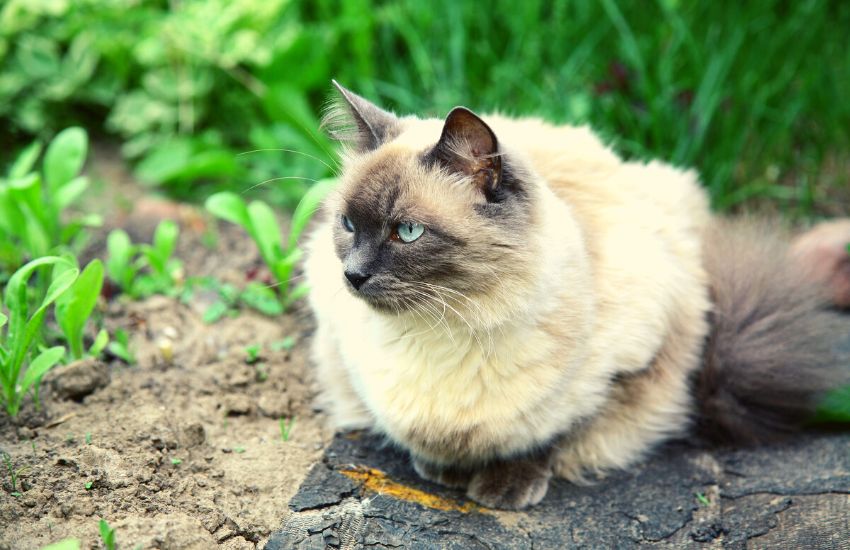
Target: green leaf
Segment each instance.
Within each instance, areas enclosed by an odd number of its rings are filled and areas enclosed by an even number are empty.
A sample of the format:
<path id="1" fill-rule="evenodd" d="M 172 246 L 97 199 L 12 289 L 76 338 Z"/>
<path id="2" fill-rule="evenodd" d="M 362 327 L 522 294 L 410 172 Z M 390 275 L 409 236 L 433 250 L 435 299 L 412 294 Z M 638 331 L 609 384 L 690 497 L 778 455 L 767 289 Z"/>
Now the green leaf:
<path id="1" fill-rule="evenodd" d="M 137 249 L 132 243 L 127 233 L 120 229 L 115 229 L 108 235 L 107 242 L 108 258 L 106 264 L 106 271 L 110 279 L 121 287 L 124 292 L 131 293 L 135 276 L 138 269 L 132 261 Z"/>
<path id="2" fill-rule="evenodd" d="M 283 313 L 283 308 L 274 291 L 268 287 L 256 282 L 253 282 L 248 284 L 240 296 L 243 303 L 252 308 L 268 316 L 275 316 Z"/>
<path id="3" fill-rule="evenodd" d="M 22 394 L 35 384 L 52 368 L 58 363 L 65 353 L 65 348 L 62 346 L 57 346 L 48 349 L 40 353 L 30 364 L 26 370 L 20 383 Z"/>
<path id="4" fill-rule="evenodd" d="M 297 285 L 286 297 L 284 305 L 288 308 L 292 304 L 296 301 L 302 298 L 308 294 L 310 289 L 309 285 L 305 281 Z"/>
<path id="5" fill-rule="evenodd" d="M 0 313 L 0 328 L 1 328 L 7 323 L 8 319 L 4 314 Z"/>
<path id="6" fill-rule="evenodd" d="M 87 134 L 82 128 L 73 127 L 64 130 L 58 134 L 48 146 L 44 160 L 44 173 L 46 183 L 51 192 L 55 194 L 61 187 L 78 175 L 84 164 L 87 152 L 88 144 Z"/>
<path id="7" fill-rule="evenodd" d="M 66 208 L 77 200 L 85 191 L 89 184 L 88 178 L 84 176 L 79 176 L 70 180 L 64 185 L 56 190 L 53 198 L 56 208 L 60 211 Z"/>
<path id="8" fill-rule="evenodd" d="M 270 266 L 274 264 L 283 254 L 281 232 L 273 211 L 266 203 L 259 201 L 252 201 L 248 207 L 248 212 L 253 230 L 252 234 L 264 260 Z"/>
<path id="9" fill-rule="evenodd" d="M 109 337 L 108 333 L 105 329 L 101 329 L 98 333 L 92 345 L 89 350 L 89 355 L 96 358 L 100 356 L 103 350 L 105 349 L 109 342 Z"/>
<path id="10" fill-rule="evenodd" d="M 81 359 L 84 353 L 83 336 L 85 325 L 95 307 L 102 288 L 104 273 L 103 264 L 98 258 L 88 264 L 71 287 L 57 300 L 55 315 L 58 323 L 71 350 L 71 356 L 75 359 Z"/>
<path id="11" fill-rule="evenodd" d="M 64 540 L 57 542 L 41 548 L 41 550 L 81 550 L 81 542 L 77 539 L 64 539 Z"/>
<path id="12" fill-rule="evenodd" d="M 102 518 L 99 523 L 99 530 L 101 538 L 104 544 L 108 550 L 115 550 L 115 532 L 114 528 L 111 528 L 107 522 Z"/>
<path id="13" fill-rule="evenodd" d="M 814 421 L 824 423 L 846 423 L 850 422 L 850 386 L 846 386 L 834 390 L 828 393 L 819 404 L 816 410 Z"/>
<path id="14" fill-rule="evenodd" d="M 298 239 L 309 221 L 327 195 L 335 188 L 338 182 L 336 179 L 325 179 L 317 182 L 306 192 L 293 213 L 287 249 L 292 250 L 297 244 Z"/>
<path id="15" fill-rule="evenodd" d="M 244 200 L 238 195 L 232 192 L 220 192 L 212 195 L 205 201 L 205 208 L 215 216 L 240 226 L 252 234 L 252 227 L 247 207 Z"/>
<path id="16" fill-rule="evenodd" d="M 160 222 L 156 229 L 153 240 L 153 246 L 162 263 L 160 271 L 164 273 L 167 260 L 174 252 L 179 234 L 179 228 L 177 224 L 170 220 L 165 220 Z"/>
<path id="17" fill-rule="evenodd" d="M 222 318 L 229 311 L 229 307 L 224 301 L 216 301 L 206 309 L 203 315 L 203 322 L 207 324 L 213 324 Z"/>
<path id="18" fill-rule="evenodd" d="M 25 148 L 18 156 L 10 168 L 8 175 L 9 179 L 13 179 L 20 178 L 31 172 L 42 150 L 42 144 L 36 141 Z"/>

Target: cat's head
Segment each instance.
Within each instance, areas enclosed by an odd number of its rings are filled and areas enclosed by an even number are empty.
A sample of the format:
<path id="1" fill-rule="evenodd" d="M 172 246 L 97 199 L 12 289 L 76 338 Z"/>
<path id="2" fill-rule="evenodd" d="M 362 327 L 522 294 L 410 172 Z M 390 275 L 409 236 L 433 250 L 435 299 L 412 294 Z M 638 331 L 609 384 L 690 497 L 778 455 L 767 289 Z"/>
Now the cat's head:
<path id="1" fill-rule="evenodd" d="M 528 282 L 529 261 L 533 256 L 530 235 L 534 230 L 533 188 L 530 175 L 502 148 L 494 131 L 479 117 L 464 107 L 455 107 L 443 121 L 399 118 L 336 84 L 340 98 L 329 110 L 324 122 L 332 136 L 344 142 L 342 184 L 329 205 L 333 218 L 336 253 L 342 264 L 342 276 L 348 290 L 381 311 L 413 311 L 430 318 L 456 314 L 467 320 L 493 316 Z"/>

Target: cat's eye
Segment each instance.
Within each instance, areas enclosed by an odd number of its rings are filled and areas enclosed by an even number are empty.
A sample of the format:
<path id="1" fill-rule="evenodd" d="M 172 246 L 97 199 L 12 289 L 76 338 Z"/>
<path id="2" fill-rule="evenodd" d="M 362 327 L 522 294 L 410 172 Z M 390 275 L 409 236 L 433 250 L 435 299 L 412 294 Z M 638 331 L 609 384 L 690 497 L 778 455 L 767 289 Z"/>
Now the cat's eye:
<path id="1" fill-rule="evenodd" d="M 406 243 L 412 242 L 418 239 L 424 232 L 424 225 L 419 223 L 411 222 L 402 222 L 397 225 L 393 237 L 397 236 L 398 239 Z"/>
<path id="2" fill-rule="evenodd" d="M 351 221 L 346 215 L 342 215 L 341 218 L 341 222 L 344 229 L 349 232 L 354 232 L 355 229 Z"/>

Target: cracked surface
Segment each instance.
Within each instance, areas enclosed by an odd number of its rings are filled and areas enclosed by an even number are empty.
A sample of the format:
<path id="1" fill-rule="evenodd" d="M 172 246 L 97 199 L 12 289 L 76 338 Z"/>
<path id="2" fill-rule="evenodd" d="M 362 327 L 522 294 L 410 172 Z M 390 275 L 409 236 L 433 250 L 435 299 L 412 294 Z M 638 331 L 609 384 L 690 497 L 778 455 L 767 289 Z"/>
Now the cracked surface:
<path id="1" fill-rule="evenodd" d="M 810 435 L 782 445 L 746 450 L 704 450 L 681 444 L 670 444 L 645 463 L 627 472 L 615 474 L 584 488 L 559 480 L 553 481 L 545 499 L 527 512 L 505 512 L 465 506 L 464 494 L 419 479 L 405 455 L 388 448 L 374 437 L 351 434 L 336 437 L 321 463 L 313 469 L 290 505 L 293 512 L 282 529 L 272 535 L 265 549 L 304 548 L 533 548 L 537 549 L 653 546 L 730 548 L 769 547 L 850 548 L 846 533 L 850 532 L 850 435 Z M 373 483 L 348 477 L 341 472 L 353 468 L 368 469 L 412 491 L 382 491 Z M 429 507 L 430 499 L 406 496 L 426 493 L 458 503 L 451 511 Z"/>

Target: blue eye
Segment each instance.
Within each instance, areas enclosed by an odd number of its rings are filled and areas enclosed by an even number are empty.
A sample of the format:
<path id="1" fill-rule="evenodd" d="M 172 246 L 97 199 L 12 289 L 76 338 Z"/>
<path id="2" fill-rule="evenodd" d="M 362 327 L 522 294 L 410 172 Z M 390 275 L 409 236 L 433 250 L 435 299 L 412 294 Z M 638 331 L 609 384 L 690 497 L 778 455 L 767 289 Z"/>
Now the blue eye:
<path id="1" fill-rule="evenodd" d="M 350 220 L 346 215 L 342 215 L 341 219 L 342 223 L 342 225 L 346 231 L 350 232 L 354 232 L 355 228 Z"/>
<path id="2" fill-rule="evenodd" d="M 425 228 L 423 224 L 412 222 L 402 222 L 397 225 L 396 230 L 396 234 L 401 241 L 408 243 L 415 241 L 423 234 Z"/>

